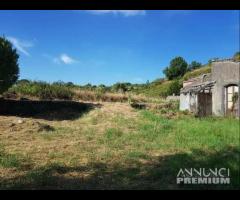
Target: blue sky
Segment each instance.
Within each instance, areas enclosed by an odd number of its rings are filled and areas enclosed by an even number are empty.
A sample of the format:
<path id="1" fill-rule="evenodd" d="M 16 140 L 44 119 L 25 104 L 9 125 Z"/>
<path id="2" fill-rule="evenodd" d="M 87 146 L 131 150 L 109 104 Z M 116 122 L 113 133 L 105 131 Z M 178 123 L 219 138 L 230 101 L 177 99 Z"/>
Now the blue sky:
<path id="1" fill-rule="evenodd" d="M 14 45 L 17 48 L 20 55 L 20 78 L 25 78 L 33 80 L 42 80 L 50 82 L 61 80 L 64 81 L 71 81 L 77 84 L 104 84 L 108 85 L 118 82 L 144 83 L 148 80 L 150 81 L 163 76 L 162 70 L 169 64 L 170 60 L 176 56 L 181 56 L 185 58 L 188 63 L 194 60 L 205 63 L 211 58 L 215 57 L 226 58 L 231 57 L 237 51 L 239 51 L 239 11 L 185 11 L 175 10 L 171 11 L 131 10 L 107 10 L 75 11 L 0 11 L 0 35 L 5 35 Z"/>

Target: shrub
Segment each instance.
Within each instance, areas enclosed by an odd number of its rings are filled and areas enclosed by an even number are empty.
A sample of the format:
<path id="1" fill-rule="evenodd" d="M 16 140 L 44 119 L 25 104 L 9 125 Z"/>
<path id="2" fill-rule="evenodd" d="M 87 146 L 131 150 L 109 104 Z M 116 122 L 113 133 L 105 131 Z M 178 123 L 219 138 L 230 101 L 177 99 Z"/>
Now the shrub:
<path id="1" fill-rule="evenodd" d="M 174 80 L 173 83 L 172 81 L 168 89 L 167 94 L 168 95 L 173 95 L 171 94 L 180 95 L 180 90 L 182 87 L 182 81 L 178 80 Z"/>
<path id="2" fill-rule="evenodd" d="M 17 84 L 9 90 L 11 91 L 9 92 L 15 92 L 22 95 L 26 95 L 40 98 L 41 99 L 58 99 L 71 100 L 73 96 L 73 93 L 71 89 L 65 86 L 64 86 L 57 84 L 50 84 L 43 82 L 33 82 L 29 81 L 29 82 L 24 81 Z"/>
<path id="3" fill-rule="evenodd" d="M 193 60 L 189 66 L 188 67 L 189 72 L 190 71 L 200 68 L 202 65 L 201 63 L 194 61 Z"/>

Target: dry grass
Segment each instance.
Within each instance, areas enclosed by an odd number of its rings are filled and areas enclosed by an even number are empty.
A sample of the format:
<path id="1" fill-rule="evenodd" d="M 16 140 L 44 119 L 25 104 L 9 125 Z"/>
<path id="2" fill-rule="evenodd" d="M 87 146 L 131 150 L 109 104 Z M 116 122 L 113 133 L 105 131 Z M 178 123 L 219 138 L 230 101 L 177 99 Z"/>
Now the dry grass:
<path id="1" fill-rule="evenodd" d="M 145 102 L 149 100 L 144 96 L 138 95 L 133 95 L 125 93 L 120 93 L 100 92 L 84 90 L 74 90 L 74 96 L 75 100 L 90 101 L 97 102 L 95 101 L 108 102 L 126 102 L 130 101 L 141 102 Z"/>
<path id="2" fill-rule="evenodd" d="M 236 146 L 237 137 L 235 133 L 237 129 L 237 120 L 205 120 L 201 121 L 188 116 L 179 115 L 176 119 L 168 119 L 151 111 L 140 111 L 133 108 L 127 103 L 116 103 L 102 102 L 100 105 L 80 116 L 70 120 L 48 120 L 48 118 L 30 117 L 0 116 L 0 188 L 4 189 L 8 188 L 52 189 L 170 189 L 185 188 L 175 184 L 176 173 L 179 167 L 189 163 L 193 166 L 215 166 L 216 160 L 221 163 L 224 158 L 226 164 L 228 160 L 232 162 L 230 166 L 235 166 Z M 228 138 L 224 140 L 226 130 L 228 130 Z M 18 124 L 19 119 L 24 121 Z M 218 122 L 221 126 L 218 130 Z M 228 145 L 232 147 L 225 149 Z M 45 127 L 53 127 L 51 129 Z"/>

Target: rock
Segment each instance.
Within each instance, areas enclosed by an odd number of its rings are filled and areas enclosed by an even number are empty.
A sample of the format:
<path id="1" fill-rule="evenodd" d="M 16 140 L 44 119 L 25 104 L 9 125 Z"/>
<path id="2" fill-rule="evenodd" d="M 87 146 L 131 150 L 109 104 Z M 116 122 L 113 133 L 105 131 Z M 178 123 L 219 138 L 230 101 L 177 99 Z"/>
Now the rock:
<path id="1" fill-rule="evenodd" d="M 17 122 L 19 124 L 21 124 L 25 122 L 21 119 L 18 119 Z"/>
<path id="2" fill-rule="evenodd" d="M 13 123 L 12 123 L 8 126 L 11 127 L 13 127 L 17 124 Z"/>

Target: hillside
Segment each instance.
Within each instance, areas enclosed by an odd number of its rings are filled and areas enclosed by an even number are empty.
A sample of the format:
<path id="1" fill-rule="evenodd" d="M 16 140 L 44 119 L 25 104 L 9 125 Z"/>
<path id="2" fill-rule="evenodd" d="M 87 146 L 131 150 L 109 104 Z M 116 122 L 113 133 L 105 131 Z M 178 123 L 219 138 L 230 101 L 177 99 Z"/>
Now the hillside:
<path id="1" fill-rule="evenodd" d="M 188 72 L 183 76 L 183 80 L 187 80 L 191 78 L 193 78 L 199 76 L 203 74 L 210 73 L 211 71 L 211 65 L 207 64 L 208 65 L 205 65 L 202 67 L 198 69 Z"/>
<path id="2" fill-rule="evenodd" d="M 173 86 L 174 82 L 177 81 L 179 85 L 177 87 L 180 88 L 182 87 L 182 82 L 191 78 L 193 78 L 199 76 L 203 74 L 210 73 L 211 71 L 211 66 L 208 64 L 200 68 L 192 71 L 187 72 L 181 79 L 177 80 L 164 80 L 156 82 L 152 82 L 148 87 L 141 88 L 137 90 L 136 94 L 141 94 L 152 97 L 161 97 L 159 96 L 165 97 L 174 93 L 177 94 L 176 90 L 178 89 L 175 87 L 177 86 Z"/>

